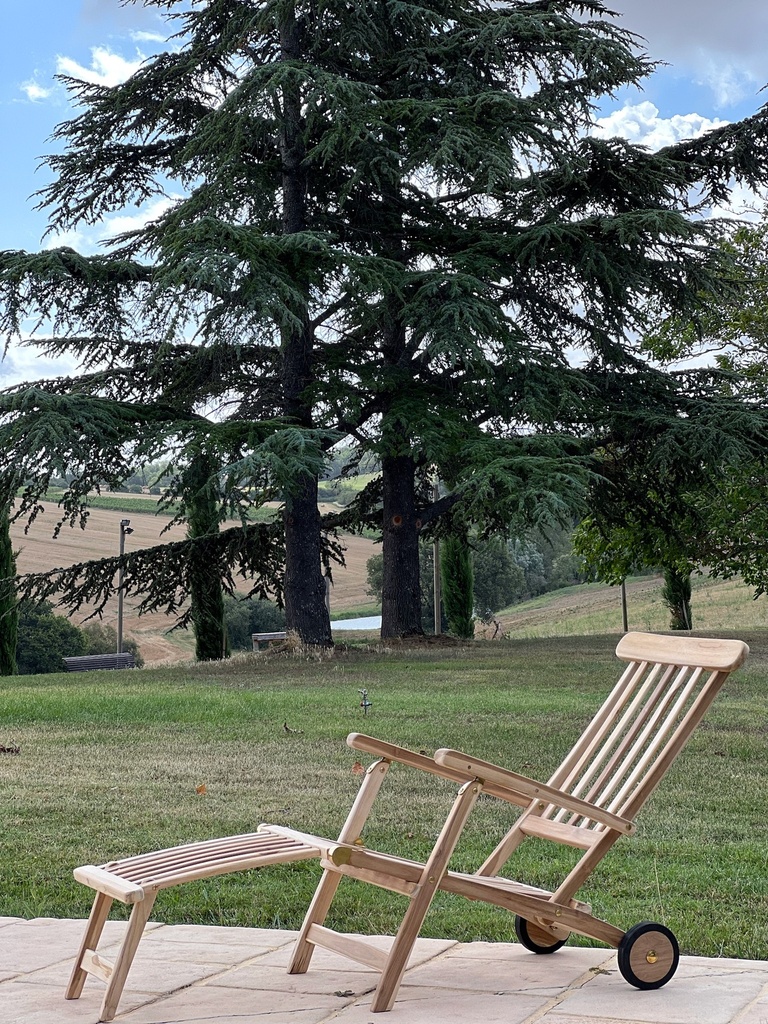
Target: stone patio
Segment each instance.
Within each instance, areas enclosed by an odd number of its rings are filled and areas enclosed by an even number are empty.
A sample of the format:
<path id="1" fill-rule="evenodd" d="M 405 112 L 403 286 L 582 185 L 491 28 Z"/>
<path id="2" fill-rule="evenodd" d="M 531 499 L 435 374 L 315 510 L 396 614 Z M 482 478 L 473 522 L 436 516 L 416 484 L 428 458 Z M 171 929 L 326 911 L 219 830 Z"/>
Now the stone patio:
<path id="1" fill-rule="evenodd" d="M 375 1016 L 370 1012 L 371 993 L 377 981 L 376 973 L 318 948 L 307 975 L 289 976 L 285 971 L 294 938 L 292 931 L 150 924 L 142 941 L 115 1020 L 133 1024 L 313 1024 L 597 1024 L 768 1024 L 768 962 L 683 957 L 675 978 L 663 989 L 643 993 L 629 986 L 618 973 L 613 950 L 564 947 L 554 955 L 537 956 L 514 944 L 419 939 L 393 1011 Z M 85 922 L 74 920 L 0 918 L 0 1024 L 95 1024 L 104 988 L 96 979 L 89 978 L 79 1001 L 65 1001 L 62 996 Z M 108 922 L 104 939 L 120 935 L 121 923 Z M 385 947 L 390 940 L 381 936 L 376 941 Z"/>

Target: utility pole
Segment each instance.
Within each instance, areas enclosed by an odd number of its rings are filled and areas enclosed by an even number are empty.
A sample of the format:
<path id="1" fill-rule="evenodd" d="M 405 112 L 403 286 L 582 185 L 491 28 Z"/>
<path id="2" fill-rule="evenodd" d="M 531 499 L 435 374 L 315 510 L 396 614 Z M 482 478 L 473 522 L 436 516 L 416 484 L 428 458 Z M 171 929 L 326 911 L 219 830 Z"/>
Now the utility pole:
<path id="1" fill-rule="evenodd" d="M 120 524 L 119 549 L 120 561 L 118 571 L 118 606 L 117 629 L 117 654 L 122 654 L 123 634 L 123 600 L 124 570 L 122 562 L 125 549 L 125 537 L 133 532 L 129 519 L 121 519 Z"/>
<path id="2" fill-rule="evenodd" d="M 434 608 L 434 635 L 440 635 L 442 631 L 441 600 L 441 581 L 440 548 L 439 540 L 436 538 L 433 545 L 433 586 Z M 439 487 L 437 481 L 433 485 L 433 502 L 439 500 Z"/>

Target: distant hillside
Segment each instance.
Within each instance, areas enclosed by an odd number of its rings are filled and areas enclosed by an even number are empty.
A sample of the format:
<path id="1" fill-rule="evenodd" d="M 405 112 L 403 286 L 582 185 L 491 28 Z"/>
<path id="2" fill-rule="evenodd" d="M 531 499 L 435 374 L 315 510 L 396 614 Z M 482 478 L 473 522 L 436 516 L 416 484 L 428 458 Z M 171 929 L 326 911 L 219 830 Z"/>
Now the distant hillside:
<path id="1" fill-rule="evenodd" d="M 15 524 L 12 530 L 14 545 L 19 551 L 18 568 L 19 573 L 41 572 L 83 561 L 116 555 L 119 547 L 119 523 L 122 518 L 129 518 L 134 532 L 126 538 L 126 550 L 130 551 L 184 538 L 184 526 L 168 527 L 168 519 L 137 509 L 150 508 L 157 498 L 134 495 L 109 495 L 115 506 L 111 509 L 93 508 L 85 530 L 65 526 L 56 540 L 52 537 L 58 516 L 55 504 L 41 514 L 26 535 L 21 524 Z M 175 621 L 161 614 L 139 616 L 135 614 L 136 600 L 129 596 L 125 599 L 124 634 L 136 638 L 147 664 L 186 660 L 192 657 L 193 639 L 189 631 L 168 632 Z M 332 611 L 369 605 L 371 600 L 367 593 L 366 561 L 381 548 L 368 538 L 348 535 L 342 539 L 346 547 L 346 568 L 334 567 L 334 585 L 331 596 Z M 108 602 L 103 621 L 114 623 L 117 617 L 117 597 Z M 87 610 L 72 617 L 78 625 L 88 614 Z"/>
<path id="2" fill-rule="evenodd" d="M 501 632 L 519 638 L 609 633 L 622 631 L 620 588 L 593 583 L 561 589 L 501 611 L 495 616 L 501 624 Z M 703 577 L 694 577 L 692 606 L 693 631 L 711 632 L 744 630 L 768 625 L 768 598 L 753 599 L 753 591 L 737 580 L 721 581 Z M 650 631 L 669 629 L 669 613 L 661 598 L 662 580 L 658 577 L 643 577 L 627 581 L 628 624 L 630 629 Z M 484 635 L 493 635 L 492 628 L 483 630 Z"/>

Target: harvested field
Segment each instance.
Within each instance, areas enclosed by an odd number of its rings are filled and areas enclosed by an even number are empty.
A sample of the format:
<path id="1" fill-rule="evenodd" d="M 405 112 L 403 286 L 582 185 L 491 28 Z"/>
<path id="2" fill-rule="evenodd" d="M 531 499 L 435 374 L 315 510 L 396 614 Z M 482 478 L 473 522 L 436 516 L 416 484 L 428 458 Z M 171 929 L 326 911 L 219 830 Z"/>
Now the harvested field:
<path id="1" fill-rule="evenodd" d="M 184 538 L 186 528 L 177 525 L 167 530 L 168 519 L 149 513 L 143 514 L 97 509 L 91 511 L 86 528 L 64 526 L 59 536 L 52 539 L 58 516 L 54 505 L 40 515 L 26 535 L 18 523 L 12 529 L 12 536 L 19 553 L 17 570 L 21 573 L 45 572 L 56 567 L 65 567 L 76 562 L 112 556 L 118 554 L 121 519 L 128 518 L 134 532 L 126 537 L 126 552 Z M 191 659 L 194 643 L 190 632 L 179 630 L 169 633 L 173 619 L 160 613 L 138 616 L 135 611 L 138 601 L 128 594 L 124 604 L 124 635 L 136 639 L 147 664 L 173 663 Z M 356 536 L 344 536 L 347 566 L 334 568 L 334 585 L 331 599 L 334 610 L 350 608 L 369 603 L 371 599 L 366 593 L 366 561 L 381 548 L 369 539 Z M 108 604 L 103 615 L 104 622 L 116 623 L 118 602 L 115 596 Z M 90 611 L 82 610 L 71 617 L 80 626 Z"/>

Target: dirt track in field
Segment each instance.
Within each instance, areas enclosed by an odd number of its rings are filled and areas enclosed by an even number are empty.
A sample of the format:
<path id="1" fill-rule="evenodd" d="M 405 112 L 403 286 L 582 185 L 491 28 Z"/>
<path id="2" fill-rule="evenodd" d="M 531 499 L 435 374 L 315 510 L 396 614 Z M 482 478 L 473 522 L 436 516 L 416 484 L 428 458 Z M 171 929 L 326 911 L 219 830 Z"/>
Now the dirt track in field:
<path id="1" fill-rule="evenodd" d="M 18 569 L 20 573 L 42 572 L 87 560 L 118 555 L 121 519 L 128 518 L 134 532 L 126 537 L 126 552 L 184 538 L 186 529 L 179 525 L 162 533 L 169 520 L 150 514 L 92 509 L 85 530 L 64 526 L 56 540 L 53 535 L 58 516 L 54 505 L 40 515 L 26 535 L 21 525 L 15 524 L 11 531 L 15 548 L 19 550 Z M 168 632 L 174 620 L 162 614 L 139 616 L 135 613 L 136 600 L 127 595 L 124 605 L 124 636 L 136 639 L 147 664 L 178 662 L 192 658 L 193 640 L 189 631 Z M 381 549 L 372 540 L 355 536 L 344 536 L 346 567 L 333 567 L 334 584 L 331 596 L 332 608 L 338 610 L 368 603 L 366 565 L 367 559 Z M 103 621 L 115 625 L 117 617 L 117 598 L 113 597 L 104 610 Z M 71 616 L 79 626 L 88 614 L 87 609 Z"/>

